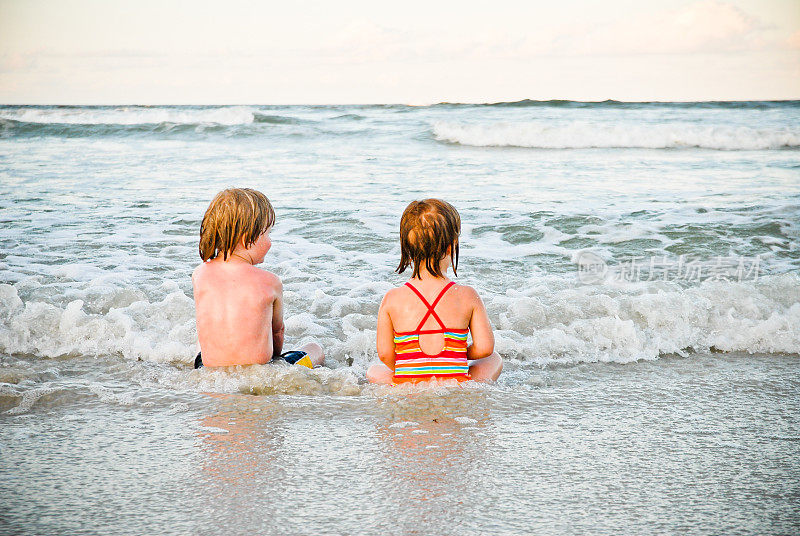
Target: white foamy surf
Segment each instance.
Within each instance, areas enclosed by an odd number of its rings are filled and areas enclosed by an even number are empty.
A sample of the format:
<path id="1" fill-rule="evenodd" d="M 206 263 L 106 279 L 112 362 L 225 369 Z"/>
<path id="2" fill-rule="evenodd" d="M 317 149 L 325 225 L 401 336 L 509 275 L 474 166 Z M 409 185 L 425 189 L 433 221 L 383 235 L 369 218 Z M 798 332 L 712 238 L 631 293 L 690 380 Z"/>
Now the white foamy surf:
<path id="1" fill-rule="evenodd" d="M 0 112 L 0 119 L 39 124 L 104 125 L 133 125 L 171 123 L 197 124 L 210 123 L 222 125 L 233 125 L 248 124 L 254 122 L 254 114 L 251 108 L 241 106 L 229 107 L 150 107 L 131 106 L 129 107 L 28 107 L 6 108 Z"/>
<path id="2" fill-rule="evenodd" d="M 690 289 L 660 282 L 590 286 L 580 285 L 573 278 L 545 277 L 529 279 L 523 288 L 510 288 L 503 294 L 481 293 L 495 323 L 498 350 L 509 359 L 541 365 L 572 364 L 600 361 L 623 363 L 675 353 L 721 351 L 800 353 L 800 278 L 795 274 L 762 277 L 760 281 L 709 281 Z M 181 291 L 172 292 L 159 301 L 140 300 L 123 307 L 112 307 L 105 313 L 87 313 L 82 300 L 73 300 L 63 307 L 38 301 L 22 302 L 14 286 L 0 284 L 0 352 L 49 358 L 67 356 L 118 356 L 123 359 L 186 364 L 193 362 L 196 341 L 193 301 Z M 315 337 L 327 348 L 330 366 L 352 366 L 361 374 L 369 362 L 376 359 L 373 311 L 383 295 L 375 293 L 356 298 L 342 296 L 327 300 L 323 296 L 302 298 L 313 312 L 288 311 L 287 338 Z"/>
<path id="3" fill-rule="evenodd" d="M 516 122 L 485 124 L 476 124 L 452 122 L 435 122 L 433 132 L 437 140 L 464 145 L 480 147 L 510 147 L 554 149 L 621 148 L 662 149 L 696 148 L 722 150 L 767 150 L 800 148 L 800 129 L 789 127 L 774 129 L 761 129 L 744 126 L 714 125 L 710 126 L 684 123 L 652 124 L 601 124 L 585 121 L 576 121 L 555 125 L 545 121 L 524 123 Z"/>

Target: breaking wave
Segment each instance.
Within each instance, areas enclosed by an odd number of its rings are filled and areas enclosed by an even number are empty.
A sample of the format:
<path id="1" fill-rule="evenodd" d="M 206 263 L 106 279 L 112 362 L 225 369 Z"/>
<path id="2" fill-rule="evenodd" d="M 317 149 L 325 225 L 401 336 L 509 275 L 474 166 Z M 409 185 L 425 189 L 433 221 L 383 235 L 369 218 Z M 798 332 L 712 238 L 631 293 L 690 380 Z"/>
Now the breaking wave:
<path id="1" fill-rule="evenodd" d="M 548 149 L 621 148 L 668 149 L 698 148 L 721 150 L 744 150 L 795 149 L 800 147 L 800 129 L 787 127 L 772 130 L 758 129 L 742 126 L 708 126 L 677 123 L 664 123 L 651 125 L 615 123 L 597 124 L 586 122 L 574 122 L 558 124 L 547 124 L 542 122 L 477 124 L 458 122 L 438 122 L 433 125 L 434 138 L 440 141 L 467 146 L 486 147 L 514 147 Z"/>
<path id="2" fill-rule="evenodd" d="M 650 101 L 630 102 L 613 100 L 595 101 L 578 101 L 557 99 L 543 100 L 521 99 L 523 100 L 480 104 L 440 103 L 435 106 L 465 106 L 511 108 L 525 108 L 532 107 L 590 109 L 637 109 L 660 108 L 693 109 L 758 110 L 789 108 L 800 105 L 800 101 L 796 100 L 766 101 L 694 101 L 680 102 L 658 101 Z"/>
<path id="3" fill-rule="evenodd" d="M 713 349 L 727 351 L 800 353 L 800 277 L 793 273 L 766 276 L 754 281 L 708 281 L 690 288 L 678 288 L 655 282 L 638 286 L 579 286 L 560 278 L 543 278 L 541 284 L 486 297 L 487 308 L 497 321 L 495 328 L 497 350 L 507 358 L 544 365 L 603 361 L 623 363 L 644 359 L 657 359 L 660 355 Z M 196 342 L 193 301 L 178 289 L 156 301 L 141 300 L 100 313 L 87 311 L 82 300 L 75 300 L 63 306 L 37 301 L 24 302 L 14 285 L 0 284 L 0 353 L 48 357 L 71 356 L 117 356 L 129 360 L 191 364 Z M 376 356 L 374 348 L 375 332 L 371 322 L 363 321 L 380 295 L 363 297 L 363 303 L 350 313 L 341 314 L 338 323 L 343 333 L 323 331 L 307 313 L 287 317 L 287 327 L 296 339 L 298 333 L 312 333 L 326 349 L 328 360 L 342 367 L 353 366 L 362 371 Z M 331 313 L 342 309 L 332 305 Z"/>

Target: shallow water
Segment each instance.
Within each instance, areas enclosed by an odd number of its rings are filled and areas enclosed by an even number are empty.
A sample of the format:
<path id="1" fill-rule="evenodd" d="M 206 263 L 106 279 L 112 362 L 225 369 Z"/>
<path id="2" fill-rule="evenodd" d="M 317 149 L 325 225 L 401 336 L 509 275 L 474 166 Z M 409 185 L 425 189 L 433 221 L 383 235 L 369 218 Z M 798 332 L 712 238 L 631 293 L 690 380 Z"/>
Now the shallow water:
<path id="1" fill-rule="evenodd" d="M 137 383 L 127 380 L 134 365 L 81 360 L 41 363 L 40 377 L 58 367 L 72 380 L 70 388 L 46 392 L 24 411 L 3 414 L 0 492 L 4 498 L 3 532 L 104 534 L 256 532 L 282 534 L 465 534 L 578 533 L 788 534 L 800 527 L 798 512 L 800 437 L 800 362 L 797 355 L 714 354 L 618 365 L 598 363 L 531 371 L 527 381 L 513 387 L 503 386 L 396 391 L 366 386 L 352 396 L 219 394 L 159 389 L 141 375 Z M 107 371 L 94 383 L 85 383 L 86 369 L 99 367 Z"/>
<path id="2" fill-rule="evenodd" d="M 737 534 L 797 532 L 800 317 L 800 103 L 573 103 L 559 101 L 495 106 L 0 107 L 0 497 L 0 533 L 266 532 L 271 533 L 652 533 Z M 382 293 L 405 280 L 396 274 L 398 218 L 410 199 L 440 195 L 459 208 L 463 223 L 458 281 L 474 286 L 486 303 L 506 369 L 496 385 L 393 391 L 365 385 L 365 370 L 375 359 L 375 317 Z M 219 189 L 233 185 L 260 188 L 271 198 L 279 218 L 264 268 L 279 274 L 286 289 L 288 347 L 316 339 L 327 352 L 327 368 L 312 370 L 278 365 L 193 371 L 196 336 L 189 275 L 197 262 L 197 235 L 204 208 Z M 582 272 L 587 252 L 608 271 Z"/>

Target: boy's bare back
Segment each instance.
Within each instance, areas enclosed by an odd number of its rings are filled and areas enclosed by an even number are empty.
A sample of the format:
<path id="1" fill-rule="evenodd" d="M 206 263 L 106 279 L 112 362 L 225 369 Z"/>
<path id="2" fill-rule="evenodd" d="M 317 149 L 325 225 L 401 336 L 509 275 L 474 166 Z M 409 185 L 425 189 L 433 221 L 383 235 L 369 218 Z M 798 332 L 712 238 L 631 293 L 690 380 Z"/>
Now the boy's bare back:
<path id="1" fill-rule="evenodd" d="M 217 366 L 255 364 L 263 364 L 271 361 L 276 349 L 280 352 L 283 341 L 282 285 L 278 277 L 243 261 L 231 257 L 227 261 L 217 258 L 197 266 L 192 276 L 196 309 L 197 332 L 203 355 L 203 363 L 207 366 Z M 275 336 L 278 341 L 273 341 L 273 331 Z"/>
<path id="2" fill-rule="evenodd" d="M 263 261 L 271 246 L 270 230 L 275 220 L 274 210 L 264 194 L 252 189 L 231 188 L 217 194 L 207 209 L 201 225 L 199 251 L 203 263 L 196 268 L 192 276 L 196 314 L 197 332 L 204 366 L 217 366 L 259 364 L 267 363 L 283 349 L 283 327 L 282 286 L 278 277 L 255 266 Z"/>

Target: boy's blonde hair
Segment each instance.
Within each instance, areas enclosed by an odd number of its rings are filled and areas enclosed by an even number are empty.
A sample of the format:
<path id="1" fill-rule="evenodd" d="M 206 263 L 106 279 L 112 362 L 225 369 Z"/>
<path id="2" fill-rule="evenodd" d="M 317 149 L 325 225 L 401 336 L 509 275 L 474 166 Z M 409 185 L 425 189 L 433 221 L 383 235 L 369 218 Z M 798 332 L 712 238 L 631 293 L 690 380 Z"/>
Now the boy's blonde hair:
<path id="1" fill-rule="evenodd" d="M 412 278 L 420 277 L 420 268 L 424 265 L 426 270 L 435 277 L 444 277 L 440 268 L 440 262 L 447 254 L 447 248 L 451 247 L 453 273 L 456 275 L 459 253 L 458 239 L 461 228 L 461 221 L 458 212 L 451 204 L 439 199 L 427 199 L 420 201 L 412 201 L 405 210 L 401 218 L 400 230 L 401 256 L 400 263 L 396 271 L 401 274 L 409 265 L 413 266 Z"/>
<path id="2" fill-rule="evenodd" d="M 248 188 L 231 188 L 218 193 L 211 202 L 203 218 L 200 231 L 199 253 L 202 261 L 217 258 L 221 253 L 224 261 L 231 255 L 239 243 L 243 241 L 246 248 L 256 242 L 261 234 L 275 224 L 275 212 L 267 197 L 259 191 Z"/>

